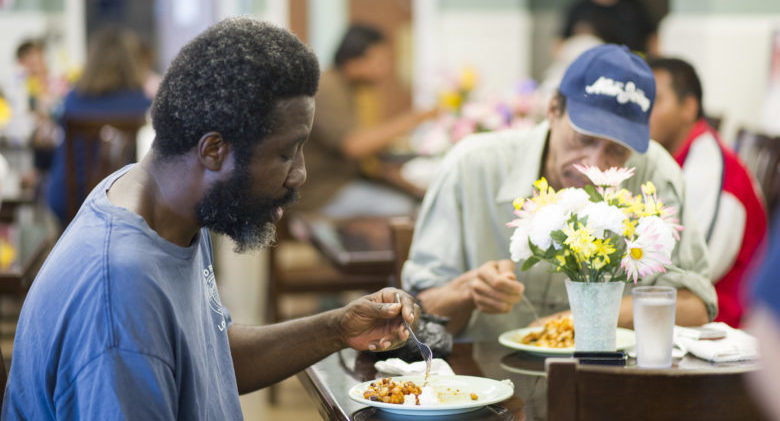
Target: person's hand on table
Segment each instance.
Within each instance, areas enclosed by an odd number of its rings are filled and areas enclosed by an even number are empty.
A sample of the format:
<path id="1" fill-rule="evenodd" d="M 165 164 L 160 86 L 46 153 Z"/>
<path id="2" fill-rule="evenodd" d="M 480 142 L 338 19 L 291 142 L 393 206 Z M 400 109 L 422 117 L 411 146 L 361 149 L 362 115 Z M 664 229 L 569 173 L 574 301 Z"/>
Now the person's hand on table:
<path id="1" fill-rule="evenodd" d="M 420 307 L 415 304 L 412 296 L 401 290 L 394 288 L 385 288 L 377 292 L 360 298 L 348 304 L 341 309 L 342 313 L 339 322 L 339 329 L 343 340 L 346 345 L 357 350 L 384 351 L 396 348 L 405 343 L 409 334 L 402 322 L 401 317 L 411 324 L 419 317 Z M 396 302 L 396 294 L 400 294 L 401 304 Z"/>
<path id="2" fill-rule="evenodd" d="M 514 272 L 515 263 L 510 260 L 506 259 L 497 261 L 488 261 L 478 268 L 474 277 L 469 280 L 467 284 L 470 291 L 473 302 L 477 309 L 485 313 L 505 313 L 510 311 L 514 305 L 521 301 L 525 287 L 522 283 L 518 281 Z"/>

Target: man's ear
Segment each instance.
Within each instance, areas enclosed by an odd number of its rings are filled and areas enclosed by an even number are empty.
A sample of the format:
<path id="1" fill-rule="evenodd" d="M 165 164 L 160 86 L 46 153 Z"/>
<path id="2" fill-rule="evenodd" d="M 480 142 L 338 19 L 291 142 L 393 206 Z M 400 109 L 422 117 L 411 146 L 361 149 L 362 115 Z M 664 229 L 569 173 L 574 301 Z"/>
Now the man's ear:
<path id="1" fill-rule="evenodd" d="M 227 160 L 231 150 L 230 145 L 225 141 L 220 133 L 216 132 L 208 132 L 201 137 L 197 145 L 198 158 L 204 167 L 212 171 L 220 171 Z"/>
<path id="2" fill-rule="evenodd" d="M 699 109 L 701 105 L 693 95 L 687 95 L 682 101 L 681 108 L 684 116 L 686 120 L 695 123 L 698 119 Z"/>
<path id="3" fill-rule="evenodd" d="M 560 110 L 560 106 L 558 98 L 558 95 L 553 95 L 550 100 L 548 104 L 546 116 L 548 121 L 552 122 L 556 118 L 560 117 L 559 110 Z"/>

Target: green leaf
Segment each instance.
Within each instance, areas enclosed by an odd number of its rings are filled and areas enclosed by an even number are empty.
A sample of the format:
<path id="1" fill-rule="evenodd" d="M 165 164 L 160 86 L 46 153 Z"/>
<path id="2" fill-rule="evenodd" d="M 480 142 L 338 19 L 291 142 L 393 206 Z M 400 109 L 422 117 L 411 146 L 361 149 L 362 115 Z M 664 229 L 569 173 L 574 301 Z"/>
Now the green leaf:
<path id="1" fill-rule="evenodd" d="M 552 231 L 550 235 L 553 240 L 559 244 L 563 244 L 567 237 L 563 232 L 562 230 L 555 230 L 557 231 Z"/>
<path id="2" fill-rule="evenodd" d="M 532 256 L 527 259 L 526 259 L 521 268 L 522 271 L 525 271 L 529 269 L 534 266 L 534 265 L 540 261 L 537 257 Z"/>
<path id="3" fill-rule="evenodd" d="M 597 202 L 604 201 L 604 200 L 601 194 L 600 195 L 593 185 L 586 185 L 585 188 L 586 193 L 590 196 L 590 200 L 593 202 Z"/>

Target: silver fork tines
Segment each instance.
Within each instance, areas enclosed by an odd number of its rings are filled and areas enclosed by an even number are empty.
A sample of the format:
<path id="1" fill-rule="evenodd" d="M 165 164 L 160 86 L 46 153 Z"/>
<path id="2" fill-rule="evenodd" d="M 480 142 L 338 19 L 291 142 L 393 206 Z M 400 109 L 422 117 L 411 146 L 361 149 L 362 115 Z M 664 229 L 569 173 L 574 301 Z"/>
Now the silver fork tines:
<path id="1" fill-rule="evenodd" d="M 405 326 L 410 334 L 410 339 L 412 339 L 421 352 L 422 356 L 426 363 L 425 383 L 427 383 L 431 368 L 432 364 L 432 352 L 430 348 L 427 344 L 423 343 L 417 338 L 408 322 L 404 319 L 402 314 L 402 321 Z M 396 293 L 396 299 L 399 304 L 400 302 L 400 295 Z"/>

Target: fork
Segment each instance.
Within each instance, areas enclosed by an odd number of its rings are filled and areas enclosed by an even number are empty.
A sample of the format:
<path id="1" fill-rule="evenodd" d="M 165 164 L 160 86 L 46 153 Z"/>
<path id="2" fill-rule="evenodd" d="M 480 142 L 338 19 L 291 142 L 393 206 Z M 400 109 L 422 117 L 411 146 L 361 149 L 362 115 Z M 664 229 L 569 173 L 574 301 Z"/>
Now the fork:
<path id="1" fill-rule="evenodd" d="M 431 349 L 427 344 L 423 343 L 417 338 L 412 329 L 408 323 L 403 317 L 403 314 L 401 317 L 403 323 L 409 332 L 411 338 L 419 349 L 426 364 L 426 369 L 425 376 L 424 385 L 426 384 L 429 376 L 432 364 L 432 353 Z M 400 298 L 400 294 L 396 293 L 396 300 L 400 305 L 401 301 Z"/>

